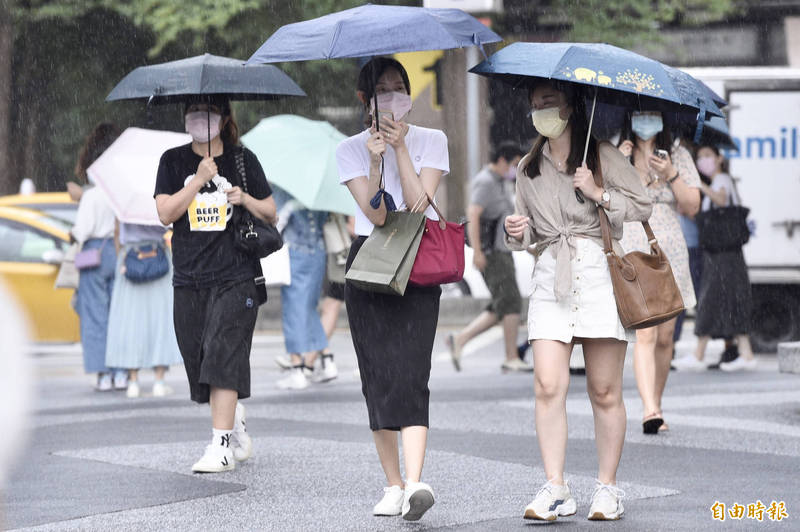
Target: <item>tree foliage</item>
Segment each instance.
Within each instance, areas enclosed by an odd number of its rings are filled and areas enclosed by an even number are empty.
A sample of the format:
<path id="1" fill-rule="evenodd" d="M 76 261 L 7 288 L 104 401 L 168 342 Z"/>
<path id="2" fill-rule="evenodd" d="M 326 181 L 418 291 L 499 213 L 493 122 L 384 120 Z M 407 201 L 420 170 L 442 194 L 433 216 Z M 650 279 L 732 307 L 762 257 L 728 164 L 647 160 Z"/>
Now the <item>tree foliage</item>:
<path id="1" fill-rule="evenodd" d="M 567 40 L 579 42 L 604 42 L 624 47 L 634 47 L 651 43 L 661 43 L 659 30 L 670 26 L 697 25 L 720 21 L 729 16 L 737 9 L 735 0 L 588 0 L 560 5 L 561 15 L 572 23 Z"/>

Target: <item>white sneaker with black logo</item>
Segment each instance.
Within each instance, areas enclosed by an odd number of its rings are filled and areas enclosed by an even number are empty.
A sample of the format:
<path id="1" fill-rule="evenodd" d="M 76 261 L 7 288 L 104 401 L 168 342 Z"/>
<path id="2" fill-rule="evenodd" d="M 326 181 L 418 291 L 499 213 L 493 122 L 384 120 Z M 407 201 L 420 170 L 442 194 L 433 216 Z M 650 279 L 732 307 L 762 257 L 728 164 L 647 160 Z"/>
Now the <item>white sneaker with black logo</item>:
<path id="1" fill-rule="evenodd" d="M 592 496 L 592 500 L 588 516 L 588 520 L 618 520 L 623 515 L 624 511 L 622 500 L 625 495 L 624 491 L 619 488 L 615 485 L 603 484 L 597 480 L 597 485 Z"/>
<path id="2" fill-rule="evenodd" d="M 561 516 L 570 516 L 575 514 L 577 510 L 577 506 L 575 500 L 572 496 L 567 484 L 562 485 L 554 484 L 548 481 L 537 493 L 534 499 L 525 509 L 524 518 L 526 519 L 552 521 Z"/>
<path id="3" fill-rule="evenodd" d="M 230 444 L 235 460 L 241 462 L 250 458 L 252 454 L 252 440 L 246 430 L 245 406 L 238 402 L 236 404 L 234 426 Z"/>
<path id="4" fill-rule="evenodd" d="M 235 466 L 235 461 L 232 450 L 227 446 L 215 444 L 211 444 L 206 447 L 205 452 L 201 458 L 192 467 L 192 471 L 198 473 L 215 473 L 234 470 Z"/>

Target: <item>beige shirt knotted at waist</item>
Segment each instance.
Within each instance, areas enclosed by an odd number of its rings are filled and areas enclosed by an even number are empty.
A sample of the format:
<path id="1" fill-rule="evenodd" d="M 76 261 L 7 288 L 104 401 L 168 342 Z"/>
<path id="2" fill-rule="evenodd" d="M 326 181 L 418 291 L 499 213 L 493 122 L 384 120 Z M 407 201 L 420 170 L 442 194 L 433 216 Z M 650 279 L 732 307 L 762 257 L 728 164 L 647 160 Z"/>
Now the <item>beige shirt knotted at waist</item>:
<path id="1" fill-rule="evenodd" d="M 572 183 L 573 175 L 558 170 L 550 155 L 549 144 L 545 142 L 540 161 L 540 175 L 532 179 L 523 173 L 531 158 L 531 154 L 526 155 L 519 163 L 517 171 L 515 208 L 516 214 L 528 217 L 530 223 L 521 241 L 506 235 L 506 246 L 515 251 L 532 248 L 537 256 L 547 250 L 556 258 L 556 269 L 554 292 L 557 300 L 565 299 L 571 287 L 571 259 L 575 253 L 575 238 L 588 238 L 603 246 L 600 223 L 595 202 L 588 199 L 582 204 L 577 201 Z M 610 194 L 610 201 L 606 209 L 611 228 L 612 244 L 616 253 L 624 254 L 619 242 L 622 236 L 624 221 L 648 221 L 652 205 L 635 169 L 616 147 L 607 142 L 598 145 L 604 188 Z"/>

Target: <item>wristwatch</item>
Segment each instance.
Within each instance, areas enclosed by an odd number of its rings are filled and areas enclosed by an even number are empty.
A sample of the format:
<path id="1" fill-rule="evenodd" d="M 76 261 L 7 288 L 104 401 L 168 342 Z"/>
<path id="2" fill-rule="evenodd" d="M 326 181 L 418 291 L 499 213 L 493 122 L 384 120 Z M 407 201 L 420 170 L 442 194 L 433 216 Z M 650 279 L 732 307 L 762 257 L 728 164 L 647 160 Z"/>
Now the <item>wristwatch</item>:
<path id="1" fill-rule="evenodd" d="M 602 204 L 607 204 L 610 202 L 611 196 L 610 198 L 610 193 L 606 190 L 604 189 L 603 193 L 601 196 L 601 201 L 596 204 L 598 206 L 602 206 Z"/>
<path id="2" fill-rule="evenodd" d="M 672 184 L 679 176 L 679 172 L 676 171 L 675 175 L 667 180 L 668 185 L 669 184 Z"/>

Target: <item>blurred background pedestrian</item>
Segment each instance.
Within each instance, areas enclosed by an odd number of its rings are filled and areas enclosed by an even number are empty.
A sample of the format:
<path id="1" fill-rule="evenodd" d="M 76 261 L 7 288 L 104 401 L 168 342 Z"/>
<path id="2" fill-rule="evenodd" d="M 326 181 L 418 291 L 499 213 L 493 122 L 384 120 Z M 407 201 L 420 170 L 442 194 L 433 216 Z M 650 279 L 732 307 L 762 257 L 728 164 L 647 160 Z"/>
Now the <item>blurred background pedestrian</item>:
<path id="1" fill-rule="evenodd" d="M 669 261 L 686 307 L 693 307 L 696 302 L 690 271 L 688 250 L 678 219 L 678 210 L 691 217 L 698 211 L 700 203 L 700 180 L 691 155 L 686 148 L 674 142 L 669 128 L 665 126 L 661 112 L 628 112 L 623 123 L 619 150 L 631 160 L 653 204 L 652 214 L 649 223 L 659 244 Z M 664 422 L 661 401 L 669 373 L 673 354 L 675 318 L 654 327 L 637 330 L 634 348 L 634 367 L 637 384 L 644 408 L 643 432 L 650 434 L 668 430 L 668 425 Z M 650 247 L 641 224 L 626 224 L 621 244 L 627 253 L 636 250 L 648 253 Z"/>
<path id="2" fill-rule="evenodd" d="M 282 189 L 276 186 L 273 193 L 279 214 L 278 226 L 282 233 L 284 243 L 289 249 L 291 283 L 281 287 L 282 325 L 286 350 L 290 357 L 289 375 L 276 382 L 277 388 L 295 390 L 307 388 L 310 383 L 305 371 L 312 374 L 311 379 L 318 382 L 331 379 L 335 369 L 331 357 L 327 375 L 322 369 L 314 373 L 315 360 L 327 346 L 327 339 L 317 309 L 320 299 L 327 261 L 323 232 L 323 227 L 328 217 L 328 212 L 308 210 Z"/>
<path id="3" fill-rule="evenodd" d="M 517 143 L 505 140 L 494 149 L 489 163 L 471 181 L 470 203 L 467 210 L 468 223 L 467 228 L 470 244 L 473 250 L 473 263 L 482 274 L 491 295 L 490 304 L 462 330 L 447 336 L 447 344 L 456 371 L 461 371 L 461 350 L 471 339 L 499 323 L 503 328 L 505 359 L 501 366 L 503 372 L 524 371 L 533 371 L 533 366 L 523 361 L 519 355 L 517 340 L 520 318 L 521 296 L 517 284 L 513 256 L 505 244 L 503 225 L 506 216 L 513 214 L 514 210 L 513 200 L 517 166 L 524 153 Z"/>
<path id="4" fill-rule="evenodd" d="M 704 248 L 702 253 L 703 267 L 703 282 L 699 291 L 695 332 L 698 337 L 697 347 L 693 355 L 687 355 L 686 365 L 692 364 L 696 367 L 704 367 L 705 351 L 710 338 L 735 338 L 740 356 L 734 360 L 720 363 L 720 369 L 727 371 L 755 369 L 757 365 L 748 336 L 751 326 L 752 296 L 749 278 L 741 246 L 730 249 L 715 250 Z M 704 195 L 701 210 L 706 212 L 712 209 L 742 204 L 733 178 L 727 172 L 726 161 L 716 146 L 704 145 L 697 150 L 697 167 L 703 173 L 711 177 L 711 185 L 700 184 Z"/>
<path id="5" fill-rule="evenodd" d="M 140 397 L 139 368 L 153 368 L 155 374 L 152 395 L 158 398 L 172 392 L 163 380 L 168 367 L 182 361 L 176 339 L 173 321 L 173 300 L 171 254 L 165 244 L 164 237 L 167 230 L 163 226 L 119 223 L 115 241 L 118 251 L 117 269 L 111 301 L 106 354 L 106 365 L 128 370 L 127 397 L 132 398 Z M 128 271 L 127 267 L 137 261 L 150 264 L 152 273 L 144 278 Z"/>
<path id="6" fill-rule="evenodd" d="M 115 226 L 115 219 L 113 211 L 102 191 L 95 187 L 90 187 L 82 192 L 76 216 L 76 220 L 70 232 L 71 236 L 80 246 L 81 252 L 95 253 L 98 258 L 81 267 L 76 256 L 76 266 L 80 271 L 79 286 L 76 293 L 76 311 L 80 318 L 80 328 L 85 372 L 97 374 L 96 390 L 107 391 L 114 388 L 123 390 L 127 388 L 127 371 L 107 366 L 105 362 L 109 314 L 115 274 L 116 252 L 113 241 Z M 100 123 L 90 133 L 80 151 L 75 169 L 75 176 L 84 185 L 88 183 L 87 169 L 114 141 L 120 133 L 117 127 L 110 123 Z"/>

